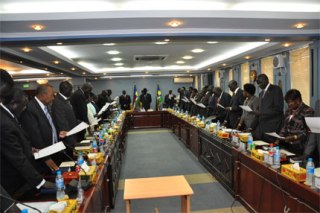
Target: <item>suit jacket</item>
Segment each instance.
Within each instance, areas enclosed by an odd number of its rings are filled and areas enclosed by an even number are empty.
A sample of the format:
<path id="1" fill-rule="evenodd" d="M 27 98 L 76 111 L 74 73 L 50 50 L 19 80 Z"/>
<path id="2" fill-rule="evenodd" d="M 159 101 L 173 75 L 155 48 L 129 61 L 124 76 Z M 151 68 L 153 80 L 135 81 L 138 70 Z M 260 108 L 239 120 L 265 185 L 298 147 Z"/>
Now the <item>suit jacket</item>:
<path id="1" fill-rule="evenodd" d="M 165 101 L 166 107 L 171 108 L 173 108 L 175 101 L 175 97 L 176 97 L 173 93 L 171 99 L 169 98 L 169 94 L 168 94 L 166 95 L 165 96 Z"/>
<path id="2" fill-rule="evenodd" d="M 44 148 L 53 144 L 52 132 L 52 128 L 46 116 L 41 107 L 35 98 L 33 98 L 28 104 L 26 110 L 22 113 L 21 117 L 21 121 L 22 127 L 25 131 L 29 133 L 29 136 L 31 143 L 32 146 L 38 149 L 40 149 Z M 51 116 L 53 120 L 54 122 L 54 120 L 53 116 Z"/>
<path id="3" fill-rule="evenodd" d="M 141 94 L 140 97 L 140 101 L 142 104 L 142 108 L 144 108 L 146 110 L 150 109 L 150 105 L 152 101 L 151 95 L 148 93 L 145 95 Z"/>
<path id="4" fill-rule="evenodd" d="M 209 96 L 208 107 L 208 112 L 207 116 L 211 116 L 215 114 L 216 109 L 216 105 L 217 97 L 216 99 L 215 95 L 211 94 L 210 98 Z"/>
<path id="5" fill-rule="evenodd" d="M 284 101 L 282 91 L 280 87 L 275 85 L 271 84 L 263 97 L 263 90 L 259 95 L 259 103 L 258 110 L 262 113 L 260 116 L 256 116 L 254 120 L 252 125 L 252 129 L 256 130 L 256 138 L 264 140 L 268 142 L 273 142 L 275 139 L 267 136 L 263 133 L 274 132 L 280 133 L 279 132 L 282 126 L 283 120 L 283 115 Z"/>
<path id="6" fill-rule="evenodd" d="M 230 105 L 231 97 L 228 93 L 222 92 L 222 95 L 218 103 L 218 99 L 220 98 L 215 96 L 216 100 L 216 104 L 219 104 L 225 107 L 229 106 Z M 222 108 L 217 105 L 216 106 L 216 119 L 220 121 L 220 123 L 223 123 L 227 115 L 226 110 Z"/>
<path id="7" fill-rule="evenodd" d="M 35 188 L 36 186 L 40 184 L 43 178 L 36 170 L 34 166 L 34 159 L 31 151 L 31 147 L 30 142 L 27 138 L 26 134 L 15 119 L 4 109 L 0 106 L 0 118 L 1 116 L 0 128 L 1 142 L 0 140 L 1 148 L 1 174 L 1 184 L 10 195 L 13 195 L 20 188 L 26 183 Z"/>
<path id="8" fill-rule="evenodd" d="M 78 124 L 71 104 L 70 104 L 68 100 L 66 100 L 58 93 L 55 98 L 52 105 L 52 110 L 53 118 L 56 122 L 57 131 L 68 131 L 75 127 Z M 66 144 L 72 147 L 75 143 L 76 142 L 76 138 L 72 135 L 65 138 L 64 141 Z"/>
<path id="9" fill-rule="evenodd" d="M 129 95 L 121 95 L 119 99 L 119 102 L 122 110 L 130 110 L 131 99 Z"/>
<path id="10" fill-rule="evenodd" d="M 238 105 L 243 105 L 244 101 L 243 92 L 241 89 L 238 89 L 237 93 L 232 96 L 231 98 L 230 105 L 229 105 L 232 109 L 232 110 L 228 112 L 227 118 L 228 124 L 231 128 L 236 128 L 237 124 L 239 123 L 241 115 L 242 115 L 242 108 Z"/>
<path id="11" fill-rule="evenodd" d="M 87 115 L 87 106 L 86 99 L 85 95 L 81 89 L 80 89 L 75 92 L 74 92 L 70 98 L 70 101 L 74 111 L 75 116 L 77 120 L 85 122 L 88 124 L 89 122 Z"/>
<path id="12" fill-rule="evenodd" d="M 107 101 L 107 97 L 102 95 L 101 93 L 100 95 L 98 95 L 97 105 L 100 109 L 105 105 Z"/>

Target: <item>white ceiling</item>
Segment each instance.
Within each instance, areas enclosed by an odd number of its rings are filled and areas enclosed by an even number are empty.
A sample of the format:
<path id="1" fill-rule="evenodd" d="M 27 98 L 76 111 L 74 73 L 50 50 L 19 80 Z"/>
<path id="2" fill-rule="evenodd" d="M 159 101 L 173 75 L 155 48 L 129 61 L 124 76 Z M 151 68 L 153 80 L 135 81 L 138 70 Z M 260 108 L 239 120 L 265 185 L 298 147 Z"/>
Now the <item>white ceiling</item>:
<path id="1" fill-rule="evenodd" d="M 0 5 L 1 59 L 15 63 L 20 63 L 60 75 L 80 76 L 127 75 L 146 73 L 163 74 L 181 74 L 186 72 L 197 73 L 207 71 L 207 68 L 215 69 L 221 67 L 224 62 L 229 66 L 246 61 L 243 56 L 250 55 L 250 60 L 285 50 L 281 45 L 285 42 L 290 42 L 290 48 L 302 46 L 314 39 L 319 39 L 320 0 L 287 0 L 283 1 L 233 0 L 224 1 L 208 0 L 144 0 L 104 0 L 97 1 L 57 0 L 1 0 Z M 135 62 L 133 57 L 138 56 L 166 56 L 165 61 L 141 62 Z M 182 25 L 176 28 L 169 27 L 165 24 L 173 19 L 181 21 Z M 44 31 L 35 31 L 30 27 L 35 24 L 45 25 Z M 293 25 L 300 22 L 307 23 L 306 27 L 302 29 L 296 29 Z M 122 65 L 116 66 L 111 57 L 120 57 Z M 167 44 L 158 45 L 153 42 L 171 39 Z M 111 50 L 120 51 L 119 55 L 110 55 L 105 52 Z M 20 50 L 25 47 L 33 49 L 28 54 Z M 197 47 L 205 51 L 201 53 L 190 52 Z M 187 55 L 194 56 L 189 61 L 181 58 Z M 113 42 L 115 46 L 106 46 L 102 44 Z M 58 59 L 61 63 L 57 65 L 51 62 Z M 208 44 L 207 41 L 219 41 L 214 44 Z M 272 42 L 265 42 L 265 38 L 270 38 Z M 184 60 L 184 64 L 176 64 L 180 60 Z M 0 68 L 5 68 L 2 62 Z M 56 45 L 60 41 L 63 45 Z"/>

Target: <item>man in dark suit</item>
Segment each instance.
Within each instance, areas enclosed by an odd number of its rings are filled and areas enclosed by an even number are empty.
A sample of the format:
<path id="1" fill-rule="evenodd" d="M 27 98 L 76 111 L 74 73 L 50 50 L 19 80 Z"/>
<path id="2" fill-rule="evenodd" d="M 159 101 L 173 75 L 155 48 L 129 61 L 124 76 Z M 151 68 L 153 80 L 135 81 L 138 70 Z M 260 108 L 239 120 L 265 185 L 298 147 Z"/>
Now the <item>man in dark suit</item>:
<path id="1" fill-rule="evenodd" d="M 212 90 L 210 92 L 210 96 L 208 101 L 207 112 L 207 116 L 205 117 L 213 116 L 215 112 L 216 104 L 216 100 L 214 92 L 213 94 L 213 89 L 211 86 Z"/>
<path id="2" fill-rule="evenodd" d="M 87 114 L 87 101 L 92 90 L 92 85 L 88 83 L 84 83 L 86 84 L 83 84 L 81 88 L 80 88 L 75 92 L 71 95 L 70 100 L 72 106 L 77 120 L 80 122 L 82 122 L 82 121 L 88 124 L 89 124 L 89 122 Z M 80 141 L 84 139 L 86 130 L 83 130 L 77 134 L 78 141 Z"/>
<path id="3" fill-rule="evenodd" d="M 69 101 L 69 99 L 72 93 L 73 87 L 71 83 L 67 81 L 64 81 L 60 83 L 59 88 L 59 92 L 55 97 L 52 104 L 52 109 L 53 119 L 55 120 L 58 132 L 59 131 L 69 131 L 74 128 L 77 124 L 77 122 L 72 106 Z M 66 137 L 63 141 L 68 148 L 70 154 L 70 150 L 72 150 L 77 140 L 75 136 L 71 134 L 71 136 Z"/>
<path id="4" fill-rule="evenodd" d="M 27 108 L 21 116 L 21 121 L 22 127 L 25 131 L 29 133 L 30 140 L 33 147 L 37 149 L 42 149 L 51 145 L 59 141 L 59 137 L 58 132 L 55 126 L 49 107 L 51 105 L 54 98 L 54 90 L 52 86 L 48 84 L 44 84 L 38 86 L 36 90 L 36 95 L 28 104 Z M 43 160 L 46 165 L 53 171 L 58 170 L 58 167 L 51 157 L 48 157 Z M 43 164 L 39 164 L 40 167 L 38 169 L 43 172 L 49 172 Z M 64 131 L 60 133 L 60 137 L 63 138 L 66 136 L 66 132 Z"/>
<path id="5" fill-rule="evenodd" d="M 119 102 L 122 110 L 130 110 L 131 99 L 129 95 L 127 95 L 125 89 L 124 91 L 123 89 L 122 94 L 119 99 Z"/>
<path id="6" fill-rule="evenodd" d="M 1 119 L 0 125 L 1 145 L 1 184 L 8 193 L 16 198 L 20 196 L 28 190 L 39 189 L 40 187 L 53 188 L 55 184 L 45 181 L 35 168 L 35 161 L 32 152 L 32 148 L 30 142 L 27 138 L 27 134 L 23 130 L 20 125 L 18 119 L 23 110 L 26 108 L 27 102 L 27 97 L 24 92 L 15 88 L 11 90 L 11 95 L 1 97 L 0 115 Z"/>
<path id="7" fill-rule="evenodd" d="M 252 111 L 256 116 L 254 120 L 252 125 L 252 129 L 256 132 L 253 136 L 255 139 L 259 139 L 268 142 L 273 142 L 274 138 L 267 135 L 265 133 L 275 132 L 279 133 L 281 129 L 284 115 L 283 111 L 284 107 L 284 101 L 282 91 L 280 87 L 275 85 L 270 84 L 268 77 L 264 74 L 260 74 L 257 78 L 257 84 L 262 90 L 259 95 L 259 104 L 258 111 Z"/>
<path id="8" fill-rule="evenodd" d="M 220 105 L 224 107 L 226 107 L 230 105 L 231 97 L 228 93 L 223 92 L 221 88 L 219 87 L 214 87 L 213 92 L 215 96 L 216 101 L 215 102 L 216 104 L 215 111 L 214 115 L 216 115 L 216 119 L 213 121 L 218 121 L 218 119 L 221 124 L 223 123 L 225 119 L 227 114 L 226 110 L 218 106 Z"/>
<path id="9" fill-rule="evenodd" d="M 107 91 L 103 90 L 101 93 L 101 94 L 98 95 L 97 106 L 101 109 L 107 102 Z"/>
<path id="10" fill-rule="evenodd" d="M 150 109 L 150 107 L 152 100 L 151 96 L 148 92 L 147 94 L 147 90 L 145 87 L 141 92 L 142 94 L 140 96 L 140 101 L 142 104 L 142 108 L 146 110 L 146 111 Z"/>
<path id="11" fill-rule="evenodd" d="M 169 92 L 166 96 L 165 94 L 165 107 L 169 108 L 173 108 L 175 101 L 175 97 L 176 97 L 173 93 L 172 95 L 172 90 L 169 90 Z"/>
<path id="12" fill-rule="evenodd" d="M 233 80 L 231 80 L 228 85 L 229 89 L 233 92 L 233 94 L 231 98 L 230 105 L 224 109 L 227 111 L 227 118 L 225 121 L 225 125 L 231 128 L 235 129 L 237 126 L 240 120 L 242 113 L 242 109 L 239 105 L 243 105 L 244 101 L 243 92 L 238 86 L 238 85 L 237 81 Z"/>

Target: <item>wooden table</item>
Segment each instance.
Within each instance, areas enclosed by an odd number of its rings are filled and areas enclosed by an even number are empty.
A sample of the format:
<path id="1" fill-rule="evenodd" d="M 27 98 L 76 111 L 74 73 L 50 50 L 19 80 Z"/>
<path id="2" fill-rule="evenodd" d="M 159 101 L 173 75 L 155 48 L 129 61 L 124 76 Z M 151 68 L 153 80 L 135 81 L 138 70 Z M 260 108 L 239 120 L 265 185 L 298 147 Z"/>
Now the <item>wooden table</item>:
<path id="1" fill-rule="evenodd" d="M 126 179 L 124 187 L 124 199 L 126 202 L 126 212 L 130 213 L 130 201 L 136 199 L 160 198 L 164 197 L 168 197 L 181 196 L 181 212 L 186 213 L 190 213 L 190 196 L 194 193 L 184 176 L 166 176 L 164 177 L 145 178 L 131 179 Z"/>

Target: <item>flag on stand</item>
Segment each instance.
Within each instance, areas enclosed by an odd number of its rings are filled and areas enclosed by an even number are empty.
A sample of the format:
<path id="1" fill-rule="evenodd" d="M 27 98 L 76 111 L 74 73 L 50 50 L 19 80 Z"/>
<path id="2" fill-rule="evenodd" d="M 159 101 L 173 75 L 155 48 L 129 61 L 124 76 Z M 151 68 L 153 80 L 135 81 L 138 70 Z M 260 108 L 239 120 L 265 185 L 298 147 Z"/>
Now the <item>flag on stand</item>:
<path id="1" fill-rule="evenodd" d="M 164 101 L 161 91 L 159 83 L 157 86 L 157 91 L 156 95 L 157 93 L 156 104 L 156 110 L 160 110 L 162 108 L 162 104 Z"/>
<path id="2" fill-rule="evenodd" d="M 133 98 L 133 110 L 137 107 L 135 106 L 139 106 L 139 101 L 140 103 L 139 98 L 139 96 L 136 85 L 134 85 Z"/>

